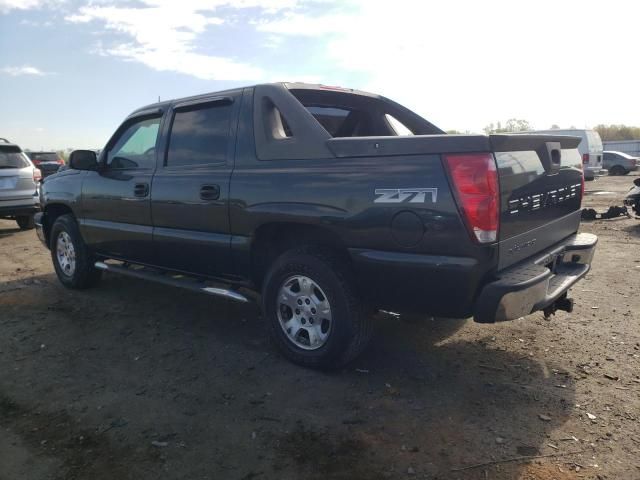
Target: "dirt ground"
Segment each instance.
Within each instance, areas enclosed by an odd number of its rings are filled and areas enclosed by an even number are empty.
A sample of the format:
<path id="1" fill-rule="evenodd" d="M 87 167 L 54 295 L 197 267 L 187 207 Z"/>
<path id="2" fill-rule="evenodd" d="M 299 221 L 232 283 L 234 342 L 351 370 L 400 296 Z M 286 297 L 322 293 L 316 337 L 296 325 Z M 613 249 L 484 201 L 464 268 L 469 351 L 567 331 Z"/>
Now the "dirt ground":
<path id="1" fill-rule="evenodd" d="M 379 315 L 371 347 L 349 369 L 329 374 L 299 368 L 281 358 L 267 339 L 266 330 L 254 306 L 242 307 L 189 292 L 131 279 L 107 275 L 99 288 L 81 292 L 67 291 L 56 281 L 48 251 L 41 246 L 34 232 L 20 232 L 11 221 L 0 221 L 0 480 L 105 479 L 385 479 L 408 478 L 449 479 L 639 479 L 640 470 L 640 220 L 625 218 L 584 223 L 581 230 L 598 234 L 600 242 L 591 274 L 571 291 L 577 305 L 572 315 L 561 312 L 548 321 L 539 313 L 505 324 L 479 325 L 471 322 L 439 319 L 410 324 L 391 316 Z M 620 205 L 633 177 L 602 178 L 587 184 L 586 206 Z"/>

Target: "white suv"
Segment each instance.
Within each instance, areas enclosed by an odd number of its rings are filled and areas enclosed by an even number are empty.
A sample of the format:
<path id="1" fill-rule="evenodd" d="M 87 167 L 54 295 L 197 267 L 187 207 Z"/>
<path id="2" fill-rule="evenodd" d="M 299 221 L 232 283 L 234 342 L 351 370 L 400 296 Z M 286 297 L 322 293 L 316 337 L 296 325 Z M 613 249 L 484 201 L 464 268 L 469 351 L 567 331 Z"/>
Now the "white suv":
<path id="1" fill-rule="evenodd" d="M 34 228 L 34 215 L 39 209 L 39 183 L 41 179 L 41 173 L 17 145 L 5 142 L 0 142 L 0 218 L 14 219 L 22 230 Z"/>

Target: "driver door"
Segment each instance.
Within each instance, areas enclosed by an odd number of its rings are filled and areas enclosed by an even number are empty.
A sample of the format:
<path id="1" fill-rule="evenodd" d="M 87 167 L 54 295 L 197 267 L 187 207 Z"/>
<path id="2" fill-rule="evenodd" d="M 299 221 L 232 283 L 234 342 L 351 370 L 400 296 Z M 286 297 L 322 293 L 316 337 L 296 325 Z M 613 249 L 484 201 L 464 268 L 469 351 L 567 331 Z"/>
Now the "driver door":
<path id="1" fill-rule="evenodd" d="M 81 231 L 86 242 L 96 253 L 119 259 L 142 263 L 151 263 L 153 259 L 152 244 L 152 230 L 150 196 L 152 178 L 156 169 L 156 150 L 162 116 L 160 111 L 155 115 L 130 118 L 120 127 L 101 155 L 100 170 L 88 172 L 82 187 L 82 210 Z"/>

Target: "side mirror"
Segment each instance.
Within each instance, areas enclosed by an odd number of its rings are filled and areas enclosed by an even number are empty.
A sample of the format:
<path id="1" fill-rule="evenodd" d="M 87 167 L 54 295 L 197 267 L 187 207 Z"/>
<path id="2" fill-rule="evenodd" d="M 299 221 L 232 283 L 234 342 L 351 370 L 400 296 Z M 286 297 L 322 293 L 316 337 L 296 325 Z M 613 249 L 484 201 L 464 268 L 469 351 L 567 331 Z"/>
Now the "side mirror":
<path id="1" fill-rule="evenodd" d="M 636 178 L 633 182 L 636 186 L 640 187 L 640 178 Z"/>
<path id="2" fill-rule="evenodd" d="M 95 152 L 91 150 L 75 150 L 70 154 L 69 161 L 69 168 L 79 170 L 97 170 L 98 166 L 97 156 Z"/>

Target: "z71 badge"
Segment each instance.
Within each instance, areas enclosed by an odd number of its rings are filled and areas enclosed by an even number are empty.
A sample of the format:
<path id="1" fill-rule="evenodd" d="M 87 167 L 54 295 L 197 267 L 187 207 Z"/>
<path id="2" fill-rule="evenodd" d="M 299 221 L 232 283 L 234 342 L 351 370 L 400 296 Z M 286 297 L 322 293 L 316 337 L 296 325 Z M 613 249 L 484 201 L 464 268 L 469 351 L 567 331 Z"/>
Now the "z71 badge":
<path id="1" fill-rule="evenodd" d="M 430 194 L 432 203 L 436 203 L 438 188 L 402 188 L 400 189 L 375 189 L 374 193 L 379 197 L 374 200 L 374 203 L 401 203 L 407 201 L 407 203 L 425 203 L 427 194 Z"/>

